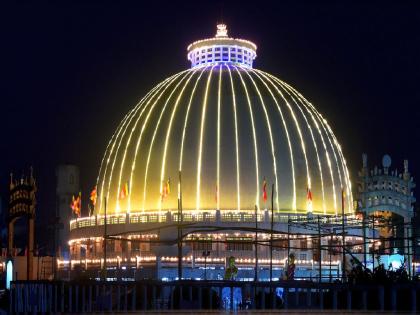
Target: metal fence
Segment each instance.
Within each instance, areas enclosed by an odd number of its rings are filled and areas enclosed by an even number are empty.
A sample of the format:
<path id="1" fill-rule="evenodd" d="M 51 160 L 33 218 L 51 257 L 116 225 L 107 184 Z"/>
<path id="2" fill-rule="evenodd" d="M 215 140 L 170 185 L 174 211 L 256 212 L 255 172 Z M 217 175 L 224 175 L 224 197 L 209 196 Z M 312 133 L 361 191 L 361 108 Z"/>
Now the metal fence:
<path id="1" fill-rule="evenodd" d="M 84 282 L 44 281 L 16 281 L 11 283 L 10 296 L 10 314 L 26 312 L 66 312 L 73 313 L 143 311 L 152 310 L 197 309 L 224 309 L 228 310 L 251 309 L 271 309 L 366 310 L 377 310 L 408 311 L 417 312 L 417 300 L 420 294 L 420 284 L 415 283 L 397 284 L 388 286 L 376 285 L 355 285 L 335 283 L 321 283 L 298 281 L 254 282 L 222 281 L 196 281 L 188 280 L 168 282 L 146 280 L 134 282 L 98 282 L 88 281 Z"/>

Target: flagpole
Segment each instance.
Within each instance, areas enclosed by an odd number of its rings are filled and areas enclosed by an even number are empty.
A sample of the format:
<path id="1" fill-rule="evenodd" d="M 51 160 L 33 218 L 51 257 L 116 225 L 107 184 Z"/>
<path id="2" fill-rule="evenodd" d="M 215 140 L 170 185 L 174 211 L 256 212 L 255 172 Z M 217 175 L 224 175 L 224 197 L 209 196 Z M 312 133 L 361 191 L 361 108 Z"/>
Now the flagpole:
<path id="1" fill-rule="evenodd" d="M 179 171 L 179 183 L 178 210 L 178 259 L 178 280 L 182 280 L 182 230 L 181 225 L 183 221 L 182 214 L 182 200 L 181 179 L 181 171 Z"/>
<path id="2" fill-rule="evenodd" d="M 256 204 L 255 207 L 255 272 L 254 281 L 257 282 L 258 280 L 258 209 Z"/>
<path id="3" fill-rule="evenodd" d="M 346 276 L 346 271 L 345 269 L 346 265 L 345 246 L 345 230 L 344 211 L 344 202 L 345 204 L 344 195 L 344 191 L 342 187 L 342 194 L 341 192 L 342 202 L 342 261 L 342 280 L 344 283 Z"/>
<path id="4" fill-rule="evenodd" d="M 107 275 L 107 260 L 106 262 L 107 256 L 107 214 L 107 200 L 105 196 L 104 201 L 104 233 L 103 237 L 104 241 L 103 256 L 104 261 L 103 266 L 103 273 L 104 281 L 106 281 Z"/>
<path id="5" fill-rule="evenodd" d="M 273 237 L 274 219 L 274 208 L 273 204 L 274 190 L 274 182 L 272 185 L 271 204 L 271 228 L 270 247 L 270 282 L 272 282 L 272 278 L 273 274 L 272 270 L 273 268 Z"/>

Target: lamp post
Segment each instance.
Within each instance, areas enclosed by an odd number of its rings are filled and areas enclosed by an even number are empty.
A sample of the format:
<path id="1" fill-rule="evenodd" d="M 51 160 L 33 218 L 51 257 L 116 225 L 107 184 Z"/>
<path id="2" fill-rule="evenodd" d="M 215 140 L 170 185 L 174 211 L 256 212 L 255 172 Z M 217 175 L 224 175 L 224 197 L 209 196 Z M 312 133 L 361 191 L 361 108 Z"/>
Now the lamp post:
<path id="1" fill-rule="evenodd" d="M 254 281 L 257 282 L 258 280 L 258 208 L 256 204 L 255 207 L 255 272 Z"/>
<path id="2" fill-rule="evenodd" d="M 104 198 L 104 226 L 103 245 L 104 243 L 103 252 L 103 260 L 104 258 L 103 267 L 103 277 L 105 282 L 107 278 L 107 235 L 107 200 L 108 199 Z"/>
<path id="3" fill-rule="evenodd" d="M 273 204 L 274 192 L 274 184 L 272 184 L 271 203 L 271 224 L 270 251 L 270 282 L 272 281 L 273 275 L 273 237 L 274 219 L 274 208 Z"/>
<path id="4" fill-rule="evenodd" d="M 178 198 L 178 219 L 177 221 L 178 239 L 178 280 L 182 280 L 182 268 L 183 270 L 182 261 L 182 227 L 181 227 L 183 219 L 182 216 L 182 205 L 181 176 L 181 171 L 179 171 L 179 175 L 178 192 L 179 193 Z"/>

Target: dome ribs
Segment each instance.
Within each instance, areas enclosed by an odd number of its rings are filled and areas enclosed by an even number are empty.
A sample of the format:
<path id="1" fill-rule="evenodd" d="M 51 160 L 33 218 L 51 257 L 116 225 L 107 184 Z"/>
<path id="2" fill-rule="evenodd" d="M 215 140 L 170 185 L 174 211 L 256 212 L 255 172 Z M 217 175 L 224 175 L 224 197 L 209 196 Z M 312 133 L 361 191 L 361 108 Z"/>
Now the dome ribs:
<path id="1" fill-rule="evenodd" d="M 278 197 L 278 176 L 277 171 L 276 156 L 274 143 L 271 125 L 268 113 L 266 107 L 265 103 L 259 89 L 254 80 L 248 71 L 244 71 L 248 76 L 252 83 L 259 97 L 263 111 L 265 116 L 267 127 L 269 132 L 271 151 L 273 162 L 273 174 L 275 179 L 276 201 L 276 205 L 277 211 L 279 210 Z M 251 70 L 252 72 L 250 73 L 255 73 Z"/>
<path id="2" fill-rule="evenodd" d="M 343 172 L 347 188 L 351 185 L 345 171 L 346 167 L 343 161 L 343 157 L 340 153 L 338 143 L 335 138 L 325 119 L 322 116 L 315 108 L 312 104 L 305 99 L 302 95 L 289 85 L 287 83 L 281 82 L 281 84 L 285 86 L 302 101 L 302 105 L 303 104 L 311 109 L 311 110 L 317 117 L 323 130 L 327 137 L 328 142 L 332 150 L 338 173 L 340 183 L 340 187 L 343 189 L 344 186 L 341 172 Z M 337 204 L 335 204 L 335 213 L 338 214 Z M 340 157 L 340 164 L 338 161 L 337 154 L 337 150 Z M 335 196 L 335 203 L 338 198 L 336 194 Z M 333 138 L 335 146 L 333 144 L 332 138 Z"/>
<path id="3" fill-rule="evenodd" d="M 104 189 L 105 185 L 106 177 L 107 172 L 109 163 L 110 163 L 112 154 L 120 133 L 124 130 L 123 134 L 121 136 L 119 144 L 121 143 L 124 134 L 129 124 L 134 116 L 148 98 L 150 96 L 149 100 L 153 98 L 158 91 L 170 80 L 174 79 L 178 75 L 174 75 L 165 80 L 150 91 L 126 116 L 121 125 L 121 129 L 117 129 L 115 139 L 112 145 L 108 158 L 106 159 L 106 163 L 101 186 L 99 197 L 100 197 L 99 208 L 99 214 L 102 210 L 103 197 L 105 193 Z M 110 178 L 108 182 L 108 187 L 106 195 L 106 198 L 109 199 L 109 194 Z M 117 151 L 114 157 L 113 165 L 117 156 Z"/>
<path id="4" fill-rule="evenodd" d="M 203 140 L 204 134 L 204 129 L 206 114 L 207 103 L 208 93 L 209 88 L 213 72 L 214 66 L 212 66 L 209 74 L 207 80 L 205 92 L 203 100 L 202 109 L 201 123 L 200 132 L 200 137 L 198 154 L 197 171 L 197 177 L 196 200 L 196 210 L 199 211 L 200 209 L 200 188 L 202 161 Z"/>
<path id="5" fill-rule="evenodd" d="M 175 78 L 168 83 L 151 106 L 142 125 L 139 136 L 138 135 L 137 140 L 134 152 L 134 157 L 132 161 L 129 180 L 131 186 L 130 193 L 128 197 L 128 211 L 131 211 L 132 195 L 133 197 L 134 189 L 134 173 L 136 165 L 137 157 L 141 143 L 142 137 L 147 125 L 147 123 L 152 113 L 155 106 L 165 92 L 179 76 L 187 72 L 185 71 L 182 72 L 177 74 L 176 78 Z"/>
<path id="6" fill-rule="evenodd" d="M 187 80 L 177 98 L 173 109 L 171 115 L 167 131 L 165 140 L 164 151 L 162 159 L 161 173 L 160 180 L 160 186 L 159 190 L 160 194 L 158 202 L 158 207 L 160 213 L 162 209 L 162 202 L 163 188 L 162 183 L 164 182 L 165 178 L 165 167 L 166 163 L 167 149 L 172 128 L 172 125 L 178 105 L 183 95 L 185 90 L 193 76 L 196 74 L 197 70 L 193 70 L 191 75 Z M 204 71 L 202 69 L 201 73 Z"/>
<path id="7" fill-rule="evenodd" d="M 260 192 L 259 185 L 260 179 L 259 170 L 258 153 L 258 149 L 256 131 L 254 119 L 254 115 L 252 107 L 252 103 L 250 99 L 247 87 L 245 82 L 240 72 L 240 71 L 237 70 L 237 74 L 239 75 L 241 82 L 245 92 L 246 97 L 250 115 L 252 128 L 254 147 L 254 155 L 256 167 L 256 197 L 255 204 L 258 210 L 260 210 Z"/>
<path id="8" fill-rule="evenodd" d="M 216 210 L 220 210 L 220 152 L 221 154 L 220 149 L 221 143 L 220 139 L 221 129 L 221 97 L 222 77 L 222 73 L 223 65 L 220 65 L 219 70 L 218 92 L 217 105 L 217 136 L 216 169 Z"/>
<path id="9" fill-rule="evenodd" d="M 303 118 L 310 133 L 313 145 L 315 150 L 320 178 L 322 201 L 322 205 L 323 213 L 326 214 L 326 209 L 327 211 L 325 200 L 325 195 L 324 184 L 322 168 L 321 162 L 317 145 L 313 131 L 311 126 L 306 116 L 301 107 L 294 97 L 286 90 L 285 91 L 289 96 L 292 100 L 295 105 L 299 110 Z M 274 85 L 274 83 L 264 74 L 262 74 L 262 75 Z"/>
<path id="10" fill-rule="evenodd" d="M 171 99 L 175 92 L 181 84 L 188 76 L 188 75 L 192 76 L 194 73 L 189 72 L 184 75 L 176 84 L 175 86 L 170 92 L 169 96 L 167 97 L 162 109 L 160 112 L 150 143 L 145 169 L 144 179 L 143 186 L 143 195 L 142 210 L 144 213 L 145 209 L 145 206 L 147 194 L 147 181 L 151 156 L 154 143 L 158 129 L 159 128 L 162 117 Z M 151 111 L 153 110 L 152 108 Z"/>
<path id="11" fill-rule="evenodd" d="M 263 178 L 274 184 L 274 211 L 285 213 L 339 214 L 340 186 L 350 197 L 345 200 L 345 212 L 352 212 L 351 182 L 341 147 L 326 120 L 301 94 L 286 83 L 263 71 L 231 64 L 213 64 L 192 68 L 174 75 L 158 84 L 123 118 L 107 145 L 101 161 L 97 182 L 100 199 L 95 208 L 95 214 L 102 214 L 104 197 L 108 198 L 108 213 L 148 212 L 157 218 L 164 217 L 163 211 L 175 211 L 181 188 L 174 173 L 182 172 L 183 208 L 188 216 L 205 211 L 225 210 L 237 213 L 253 211 L 254 205 L 260 210 L 270 208 L 271 203 L 261 199 Z M 124 199 L 118 193 L 127 181 L 130 193 Z M 170 177 L 173 186 L 171 194 L 163 194 Z M 307 198 L 306 188 L 310 188 L 315 198 L 310 203 Z M 178 199 L 176 193 L 178 187 Z"/>
<path id="12" fill-rule="evenodd" d="M 307 189 L 311 189 L 311 181 L 308 161 L 306 151 L 305 141 L 304 141 L 300 126 L 293 109 L 289 102 L 283 94 L 278 88 L 277 90 L 278 92 L 281 97 L 284 101 L 287 107 L 288 108 L 293 120 L 299 137 L 300 142 L 300 146 L 304 157 L 306 172 L 306 176 L 307 180 L 306 181 Z M 306 197 L 306 192 L 305 195 Z"/>
<path id="13" fill-rule="evenodd" d="M 257 70 L 253 70 L 254 74 L 259 78 L 269 92 L 272 98 L 275 103 L 280 116 L 285 133 L 288 144 L 289 151 L 290 155 L 291 166 L 292 172 L 293 194 L 291 209 L 296 212 L 296 187 L 295 170 L 293 154 L 293 150 L 291 142 L 287 125 L 281 108 L 271 89 L 270 89 L 266 83 L 259 75 L 259 71 Z M 277 198 L 277 202 L 278 204 L 278 200 L 279 186 L 277 182 L 276 187 Z M 276 88 L 272 81 L 271 81 L 266 78 L 272 85 Z"/>
<path id="14" fill-rule="evenodd" d="M 237 112 L 236 97 L 235 93 L 233 80 L 231 71 L 229 67 L 227 66 L 228 71 L 230 79 L 232 95 L 232 101 L 234 117 L 235 140 L 236 164 L 237 186 L 237 209 L 239 212 L 241 208 L 240 203 L 240 165 L 239 152 L 238 135 L 238 131 Z"/>

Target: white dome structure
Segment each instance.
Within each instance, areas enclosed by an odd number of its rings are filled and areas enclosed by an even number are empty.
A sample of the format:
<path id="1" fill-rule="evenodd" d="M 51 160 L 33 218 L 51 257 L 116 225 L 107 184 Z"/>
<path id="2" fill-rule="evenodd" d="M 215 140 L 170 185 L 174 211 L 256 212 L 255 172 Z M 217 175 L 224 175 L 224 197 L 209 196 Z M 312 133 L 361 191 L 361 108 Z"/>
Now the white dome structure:
<path id="1" fill-rule="evenodd" d="M 228 37 L 226 25 L 218 25 L 217 35 L 213 38 L 198 41 L 188 46 L 188 58 L 191 62 L 191 68 L 171 76 L 160 83 L 147 94 L 125 117 L 110 140 L 101 164 L 97 184 L 99 198 L 95 208 L 95 214 L 103 214 L 105 197 L 109 214 L 145 212 L 161 213 L 178 209 L 178 200 L 182 194 L 183 211 L 219 210 L 224 211 L 244 211 L 271 208 L 271 191 L 274 184 L 273 204 L 275 212 L 290 213 L 341 214 L 342 190 L 348 196 L 344 200 L 346 213 L 353 213 L 350 178 L 341 148 L 326 120 L 305 97 L 288 84 L 268 73 L 253 68 L 257 47 L 252 42 Z"/>

